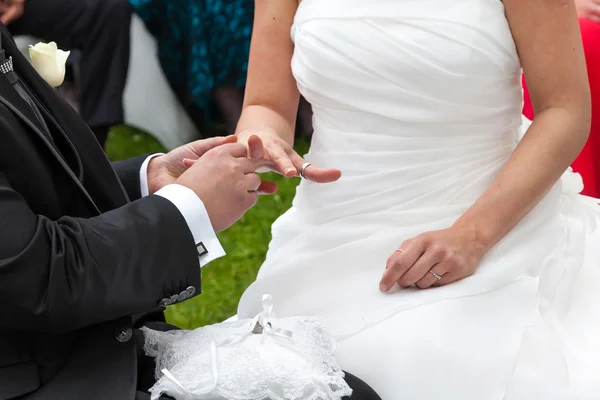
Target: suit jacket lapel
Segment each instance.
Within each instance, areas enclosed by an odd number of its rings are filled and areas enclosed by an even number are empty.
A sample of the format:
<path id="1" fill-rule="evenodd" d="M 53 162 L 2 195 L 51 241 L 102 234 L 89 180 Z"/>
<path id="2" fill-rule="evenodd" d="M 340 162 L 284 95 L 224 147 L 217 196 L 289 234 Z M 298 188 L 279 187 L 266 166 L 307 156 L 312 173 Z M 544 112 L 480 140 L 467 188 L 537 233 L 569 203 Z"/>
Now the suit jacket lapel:
<path id="1" fill-rule="evenodd" d="M 57 126 L 71 142 L 83 162 L 84 183 L 82 184 L 55 149 L 50 149 L 59 160 L 69 175 L 98 212 L 104 212 L 128 203 L 129 199 L 121 183 L 103 151 L 90 130 L 77 113 L 56 93 L 54 89 L 48 86 L 20 52 L 4 26 L 0 23 L 0 32 L 3 38 L 2 43 L 7 55 L 13 57 L 14 68 L 33 91 L 55 121 Z M 27 119 L 32 123 L 31 119 L 35 117 L 30 110 L 31 117 Z M 38 137 L 41 131 L 39 128 L 35 132 Z"/>
<path id="2" fill-rule="evenodd" d="M 79 154 L 66 133 L 40 100 L 31 91 L 30 95 L 34 100 L 46 122 L 48 131 L 49 130 L 58 151 L 68 163 L 80 182 L 83 182 L 84 175 L 83 170 L 83 165 Z M 62 148 L 59 145 L 59 141 L 65 144 Z M 55 136 L 52 136 L 52 128 L 55 132 Z M 69 158 L 72 161 L 69 163 Z"/>
<path id="3" fill-rule="evenodd" d="M 82 184 L 51 141 L 51 138 L 42 131 L 44 130 L 40 125 L 38 119 L 33 112 L 30 107 L 16 91 L 8 80 L 2 75 L 0 78 L 0 102 L 8 108 L 18 117 L 29 126 L 32 130 L 46 146 L 58 161 L 67 174 L 83 192 L 84 195 L 94 209 L 99 213 L 98 208 L 93 200 Z"/>

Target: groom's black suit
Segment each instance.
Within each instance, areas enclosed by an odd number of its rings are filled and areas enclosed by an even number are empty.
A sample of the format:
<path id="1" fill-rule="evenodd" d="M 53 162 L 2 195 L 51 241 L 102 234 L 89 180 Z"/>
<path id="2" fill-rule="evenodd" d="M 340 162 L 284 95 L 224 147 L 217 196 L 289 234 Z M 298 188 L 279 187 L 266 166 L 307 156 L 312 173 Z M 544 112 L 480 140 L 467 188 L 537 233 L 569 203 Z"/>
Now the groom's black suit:
<path id="1" fill-rule="evenodd" d="M 0 400 L 22 396 L 28 399 L 134 399 L 136 390 L 136 342 L 132 333 L 137 315 L 156 310 L 161 299 L 180 293 L 191 287 L 200 293 L 200 268 L 193 238 L 182 215 L 169 200 L 154 195 L 140 199 L 139 174 L 142 158 L 111 165 L 85 123 L 39 76 L 17 49 L 5 28 L 1 26 L 2 43 L 7 55 L 13 57 L 14 69 L 37 102 L 44 121 L 36 117 L 35 110 L 22 98 L 6 76 L 0 75 Z"/>

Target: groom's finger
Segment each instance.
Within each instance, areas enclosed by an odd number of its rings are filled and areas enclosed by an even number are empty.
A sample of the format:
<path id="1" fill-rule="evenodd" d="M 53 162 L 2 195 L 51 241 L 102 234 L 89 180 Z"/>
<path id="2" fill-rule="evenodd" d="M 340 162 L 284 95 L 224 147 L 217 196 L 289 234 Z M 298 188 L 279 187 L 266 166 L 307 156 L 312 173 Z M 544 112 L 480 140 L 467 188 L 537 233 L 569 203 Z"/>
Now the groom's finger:
<path id="1" fill-rule="evenodd" d="M 207 152 L 212 149 L 224 145 L 233 144 L 237 142 L 237 137 L 234 135 L 224 137 L 215 137 L 207 139 L 200 140 L 189 144 L 192 151 L 199 158 Z M 182 161 L 185 168 L 189 168 L 198 160 L 196 159 L 184 158 Z"/>
<path id="2" fill-rule="evenodd" d="M 246 174 L 246 176 L 244 177 L 246 188 L 247 186 L 247 190 L 252 192 L 258 190 L 262 183 L 262 181 L 259 176 L 255 173 Z"/>
<path id="3" fill-rule="evenodd" d="M 238 144 L 233 143 L 225 142 L 224 149 L 228 152 L 234 157 L 239 158 L 245 158 L 247 153 L 245 146 Z M 186 169 L 194 165 L 198 160 L 198 159 L 183 158 L 182 161 L 183 164 Z M 255 166 L 250 161 L 246 160 L 247 164 L 244 172 L 255 172 Z"/>
<path id="4" fill-rule="evenodd" d="M 237 142 L 237 137 L 234 135 L 224 137 L 222 136 L 209 138 L 207 139 L 198 140 L 189 144 L 192 151 L 199 157 L 200 157 L 207 152 L 212 149 L 219 146 L 223 145 Z"/>
<path id="5" fill-rule="evenodd" d="M 240 143 L 227 143 L 220 146 L 219 145 L 219 150 L 221 150 L 228 153 L 232 156 L 236 158 L 242 158 L 247 159 L 248 153 L 247 147 L 244 145 Z"/>

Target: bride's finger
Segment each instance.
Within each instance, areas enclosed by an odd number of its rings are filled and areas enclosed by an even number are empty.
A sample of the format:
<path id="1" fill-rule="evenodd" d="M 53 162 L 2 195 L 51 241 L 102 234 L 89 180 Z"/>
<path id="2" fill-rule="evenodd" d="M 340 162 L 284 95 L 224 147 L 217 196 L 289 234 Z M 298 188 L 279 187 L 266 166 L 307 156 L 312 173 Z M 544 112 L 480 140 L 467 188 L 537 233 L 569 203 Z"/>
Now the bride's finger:
<path id="1" fill-rule="evenodd" d="M 448 272 L 438 275 L 441 275 L 441 279 L 436 281 L 432 286 L 442 286 L 450 284 L 465 278 L 467 277 L 461 275 L 461 270 L 451 269 L 446 269 L 449 271 Z M 442 268 L 442 271 L 445 270 L 446 268 Z"/>
<path id="2" fill-rule="evenodd" d="M 308 180 L 318 183 L 330 183 L 339 180 L 342 174 L 340 170 L 335 169 L 331 168 L 322 168 L 311 164 L 309 167 L 305 168 L 304 173 L 304 177 Z M 307 162 L 294 151 L 292 150 L 291 158 L 299 174 L 302 169 L 302 166 Z"/>
<path id="3" fill-rule="evenodd" d="M 257 162 L 264 157 L 264 149 L 263 142 L 259 136 L 253 135 L 248 139 L 248 152 L 249 157 L 252 161 Z"/>
<path id="4" fill-rule="evenodd" d="M 418 260 L 425 250 L 424 242 L 417 240 L 411 240 L 409 244 L 404 243 L 399 250 L 398 250 L 388 259 L 384 273 L 380 282 L 380 290 L 386 292 L 390 290 L 407 270 L 412 267 L 417 260 Z"/>
<path id="5" fill-rule="evenodd" d="M 440 280 L 435 276 L 443 277 L 447 272 L 442 268 L 441 264 L 437 264 L 430 269 L 416 284 L 417 287 L 421 289 L 426 289 L 431 287 L 435 285 Z"/>
<path id="6" fill-rule="evenodd" d="M 278 188 L 277 184 L 273 182 L 269 181 L 265 181 L 263 180 L 259 187 L 258 186 L 257 192 L 262 195 L 267 195 L 274 194 L 277 192 Z"/>
<path id="7" fill-rule="evenodd" d="M 293 177 L 297 175 L 297 170 L 294 165 L 290 157 L 284 149 L 278 145 L 268 148 L 269 158 L 279 173 L 289 178 Z"/>
<path id="8" fill-rule="evenodd" d="M 414 264 L 398 279 L 397 283 L 402 287 L 411 287 L 414 285 L 427 275 L 434 276 L 428 272 L 439 262 L 444 258 L 439 254 L 427 247 L 424 252 Z"/>

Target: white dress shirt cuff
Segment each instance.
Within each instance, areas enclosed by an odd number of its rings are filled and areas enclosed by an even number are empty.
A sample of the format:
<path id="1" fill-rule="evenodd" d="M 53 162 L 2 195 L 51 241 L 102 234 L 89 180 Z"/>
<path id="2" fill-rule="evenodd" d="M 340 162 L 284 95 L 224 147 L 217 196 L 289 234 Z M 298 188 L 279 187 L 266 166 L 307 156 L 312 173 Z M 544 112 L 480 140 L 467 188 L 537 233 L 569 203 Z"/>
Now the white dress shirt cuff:
<path id="1" fill-rule="evenodd" d="M 147 170 L 148 170 L 149 162 L 154 158 L 158 156 L 163 155 L 163 153 L 158 153 L 150 155 L 146 158 L 142 165 L 140 169 L 140 184 L 141 196 L 142 198 L 149 195 L 149 190 Z"/>
<path id="2" fill-rule="evenodd" d="M 176 206 L 183 216 L 193 236 L 200 260 L 201 267 L 216 259 L 225 256 L 225 252 L 220 243 L 216 235 L 205 207 L 201 199 L 190 189 L 184 186 L 176 184 L 172 184 L 164 186 L 154 194 L 163 197 L 169 200 Z"/>

